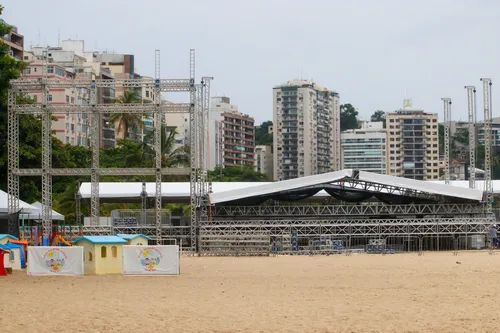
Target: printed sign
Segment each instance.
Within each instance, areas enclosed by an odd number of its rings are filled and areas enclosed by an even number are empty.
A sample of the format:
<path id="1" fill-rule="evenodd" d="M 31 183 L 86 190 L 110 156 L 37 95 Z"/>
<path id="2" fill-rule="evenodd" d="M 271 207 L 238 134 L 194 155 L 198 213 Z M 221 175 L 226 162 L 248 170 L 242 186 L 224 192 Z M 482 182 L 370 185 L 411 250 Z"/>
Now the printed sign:
<path id="1" fill-rule="evenodd" d="M 167 245 L 165 246 L 123 246 L 123 275 L 179 275 L 179 246 L 175 245 Z"/>
<path id="2" fill-rule="evenodd" d="M 83 247 L 38 247 L 32 246 L 28 248 L 28 275 L 38 276 L 47 275 L 82 276 L 84 274 L 83 259 Z"/>

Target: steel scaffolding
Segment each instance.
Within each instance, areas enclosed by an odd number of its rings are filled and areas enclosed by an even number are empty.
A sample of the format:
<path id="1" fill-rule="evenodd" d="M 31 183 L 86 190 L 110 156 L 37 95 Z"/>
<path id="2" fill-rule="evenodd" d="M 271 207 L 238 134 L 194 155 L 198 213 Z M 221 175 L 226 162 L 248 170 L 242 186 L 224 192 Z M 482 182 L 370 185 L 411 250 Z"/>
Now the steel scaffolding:
<path id="1" fill-rule="evenodd" d="M 477 143 L 476 140 L 476 120 L 477 116 L 476 103 L 476 91 L 475 86 L 466 86 L 465 89 L 467 89 L 468 112 L 469 130 L 469 188 L 475 188 L 476 173 L 475 152 Z"/>
<path id="2" fill-rule="evenodd" d="M 480 78 L 483 83 L 483 93 L 484 115 L 484 134 L 485 156 L 485 162 L 484 169 L 485 173 L 484 178 L 485 187 L 484 190 L 487 195 L 487 208 L 489 213 L 493 212 L 492 211 L 492 197 L 493 193 L 492 182 L 491 153 L 492 149 L 492 102 L 491 89 L 492 83 L 490 78 Z"/>
<path id="3" fill-rule="evenodd" d="M 451 103 L 452 103 L 450 98 L 442 98 L 443 103 L 444 117 L 444 138 L 445 140 L 444 145 L 445 150 L 444 154 L 445 162 L 445 184 L 449 185 L 450 179 L 450 136 L 451 114 Z"/>
<path id="4" fill-rule="evenodd" d="M 161 224 L 161 210 L 162 206 L 161 187 L 161 175 L 173 175 L 190 174 L 191 186 L 191 239 L 196 239 L 197 216 L 196 212 L 201 196 L 207 196 L 207 179 L 201 175 L 207 175 L 206 164 L 197 164 L 196 155 L 200 161 L 207 158 L 206 143 L 198 140 L 206 140 L 206 130 L 198 126 L 201 119 L 208 119 L 208 108 L 197 106 L 197 93 L 213 78 L 205 79 L 199 87 L 195 84 L 195 50 L 190 51 L 190 79 L 160 79 L 160 51 L 155 49 L 155 79 L 112 80 L 92 79 L 59 80 L 47 77 L 47 55 L 43 53 L 43 76 L 38 79 L 23 79 L 12 80 L 8 93 L 8 155 L 9 159 L 8 186 L 8 210 L 11 217 L 19 211 L 19 176 L 42 176 L 43 233 L 46 240 L 52 231 L 52 176 L 91 176 L 91 227 L 96 228 L 99 223 L 99 176 L 104 175 L 155 175 L 156 184 L 155 203 L 156 220 L 155 237 L 159 243 L 164 236 Z M 99 164 L 100 121 L 103 114 L 110 113 L 153 114 L 155 134 L 154 139 L 155 163 L 153 168 L 101 168 Z M 52 167 L 52 131 L 51 127 L 53 114 L 85 114 L 91 123 L 91 134 L 92 163 L 91 168 L 57 169 Z M 190 113 L 190 130 L 191 164 L 190 169 L 178 168 L 161 168 L 161 120 L 164 113 Z M 42 116 L 42 168 L 20 169 L 19 164 L 19 116 L 24 115 Z M 135 104 L 97 104 L 97 88 L 145 88 L 153 90 L 153 103 Z M 90 103 L 81 105 L 63 104 L 59 105 L 50 104 L 48 97 L 51 88 L 86 89 L 90 92 Z M 190 103 L 161 103 L 161 92 L 190 92 Z M 18 95 L 42 92 L 42 103 L 22 105 L 16 103 Z M 10 217 L 9 222 L 9 232 L 16 232 L 18 221 Z M 209 100 L 210 89 L 204 89 L 201 101 Z M 190 246 L 195 250 L 195 241 Z M 198 134 L 203 129 L 204 135 Z M 79 215 L 81 208 L 77 206 Z"/>

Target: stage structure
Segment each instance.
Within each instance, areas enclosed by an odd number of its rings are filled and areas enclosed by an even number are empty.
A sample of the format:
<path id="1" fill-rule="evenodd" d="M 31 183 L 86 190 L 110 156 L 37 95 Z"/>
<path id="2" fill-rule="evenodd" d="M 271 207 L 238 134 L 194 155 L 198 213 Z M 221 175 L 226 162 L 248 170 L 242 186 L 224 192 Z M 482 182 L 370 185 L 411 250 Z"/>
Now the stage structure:
<path id="1" fill-rule="evenodd" d="M 190 175 L 191 185 L 191 220 L 190 235 L 192 239 L 196 239 L 196 228 L 198 221 L 197 207 L 206 205 L 209 186 L 207 182 L 207 143 L 208 115 L 211 77 L 204 77 L 200 85 L 195 83 L 195 50 L 190 50 L 190 64 L 189 79 L 160 79 L 160 50 L 155 50 L 155 79 L 112 80 L 96 79 L 59 80 L 48 76 L 47 69 L 49 59 L 45 50 L 42 56 L 43 69 L 42 77 L 38 79 L 22 79 L 12 80 L 8 93 L 8 155 L 9 159 L 8 190 L 9 197 L 8 202 L 9 215 L 19 211 L 19 177 L 37 176 L 42 178 L 43 236 L 46 242 L 52 231 L 52 176 L 91 176 L 91 225 L 96 227 L 99 223 L 99 177 L 107 175 L 121 176 L 132 175 L 155 175 L 156 191 L 155 200 L 156 222 L 153 236 L 160 245 L 162 240 L 161 213 L 162 209 L 161 182 L 162 175 Z M 100 168 L 99 157 L 102 115 L 115 113 L 152 114 L 154 118 L 154 139 L 155 161 L 154 168 Z M 51 150 L 52 134 L 51 126 L 53 115 L 80 114 L 90 119 L 92 160 L 91 168 L 70 168 L 64 169 L 52 168 L 52 154 Z M 161 119 L 167 113 L 189 113 L 190 125 L 190 133 L 189 138 L 191 154 L 191 168 L 161 168 Z M 21 115 L 42 116 L 42 168 L 30 169 L 19 168 L 19 119 Z M 153 90 L 153 102 L 142 104 L 97 104 L 97 91 L 104 88 L 147 89 Z M 51 104 L 48 98 L 51 89 L 61 89 L 86 90 L 90 97 L 89 104 Z M 162 92 L 188 92 L 190 96 L 190 103 L 166 103 L 161 100 Z M 35 93 L 42 94 L 41 103 L 29 104 L 17 104 L 17 97 Z M 9 223 L 9 231 L 16 234 L 18 221 L 11 219 Z M 77 200 L 77 218 L 80 218 L 79 200 Z M 196 244 L 191 242 L 190 246 L 195 249 Z"/>

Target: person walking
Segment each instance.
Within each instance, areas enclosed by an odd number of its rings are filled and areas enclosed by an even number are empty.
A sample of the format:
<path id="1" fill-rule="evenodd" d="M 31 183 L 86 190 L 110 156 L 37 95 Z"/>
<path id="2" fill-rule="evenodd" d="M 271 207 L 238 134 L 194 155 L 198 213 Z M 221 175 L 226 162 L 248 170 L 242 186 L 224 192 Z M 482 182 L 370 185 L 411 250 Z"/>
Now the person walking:
<path id="1" fill-rule="evenodd" d="M 490 231 L 491 243 L 492 247 L 497 248 L 499 244 L 497 229 L 497 225 L 495 224 L 491 227 Z"/>

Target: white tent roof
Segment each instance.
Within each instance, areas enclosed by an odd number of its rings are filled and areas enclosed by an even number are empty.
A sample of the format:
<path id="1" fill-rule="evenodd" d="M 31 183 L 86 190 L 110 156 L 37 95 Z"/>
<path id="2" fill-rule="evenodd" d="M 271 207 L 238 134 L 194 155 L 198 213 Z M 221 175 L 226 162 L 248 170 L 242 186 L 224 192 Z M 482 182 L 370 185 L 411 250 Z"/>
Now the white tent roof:
<path id="1" fill-rule="evenodd" d="M 37 215 L 43 213 L 38 208 L 31 205 L 21 200 L 19 200 L 19 207 L 22 211 L 21 212 L 25 214 L 35 214 Z M 8 213 L 8 193 L 4 192 L 5 191 L 0 190 L 0 213 Z"/>
<path id="2" fill-rule="evenodd" d="M 212 203 L 216 204 L 246 198 L 266 195 L 303 188 L 310 186 L 333 183 L 343 179 L 355 177 L 359 181 L 401 188 L 431 194 L 473 200 L 478 201 L 482 201 L 483 197 L 483 191 L 476 189 L 472 189 L 452 186 L 430 182 L 378 174 L 362 171 L 355 175 L 353 170 L 348 169 L 339 171 L 276 182 L 269 184 L 265 184 L 249 188 L 242 188 L 224 192 L 215 192 L 210 195 Z M 365 190 L 362 185 L 352 187 L 355 189 Z"/>
<path id="3" fill-rule="evenodd" d="M 52 211 L 52 218 L 53 220 L 57 220 L 64 221 L 64 216 L 61 214 L 53 210 Z M 39 202 L 38 201 L 31 204 L 31 205 L 39 209 L 40 211 L 40 219 L 42 215 L 42 209 L 43 205 Z"/>

